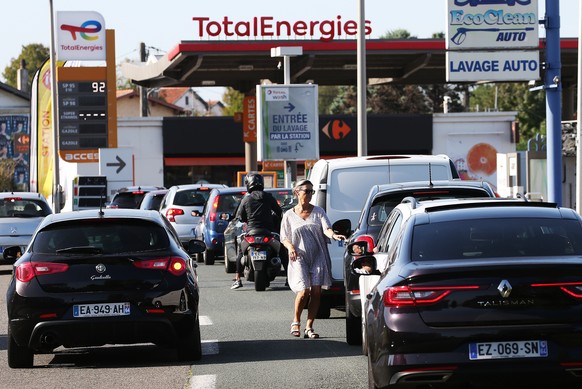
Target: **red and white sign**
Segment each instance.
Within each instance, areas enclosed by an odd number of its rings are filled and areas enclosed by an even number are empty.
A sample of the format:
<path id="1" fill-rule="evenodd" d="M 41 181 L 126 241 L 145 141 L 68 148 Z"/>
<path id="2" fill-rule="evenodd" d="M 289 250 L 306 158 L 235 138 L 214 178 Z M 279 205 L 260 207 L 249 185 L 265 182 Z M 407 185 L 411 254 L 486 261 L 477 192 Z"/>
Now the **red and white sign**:
<path id="1" fill-rule="evenodd" d="M 55 32 L 57 39 L 57 57 L 59 61 L 70 60 L 106 60 L 106 34 L 104 18 L 98 12 L 90 11 L 58 11 L 57 16 L 56 30 Z"/>
<path id="2" fill-rule="evenodd" d="M 208 17 L 193 17 L 192 19 L 195 23 L 196 38 L 217 38 L 222 36 L 226 37 L 265 38 L 276 38 L 291 39 L 309 37 L 318 37 L 323 41 L 329 41 L 343 37 L 351 39 L 357 35 L 358 23 L 354 20 L 345 20 L 339 15 L 332 19 L 309 21 L 296 21 L 276 20 L 271 16 L 254 17 L 250 20 L 235 21 L 226 16 L 221 20 L 212 20 Z M 372 33 L 371 21 L 366 20 L 364 28 L 367 37 Z"/>
<path id="3" fill-rule="evenodd" d="M 243 142 L 248 143 L 257 142 L 257 128 L 256 105 L 256 96 L 246 96 L 243 101 Z"/>

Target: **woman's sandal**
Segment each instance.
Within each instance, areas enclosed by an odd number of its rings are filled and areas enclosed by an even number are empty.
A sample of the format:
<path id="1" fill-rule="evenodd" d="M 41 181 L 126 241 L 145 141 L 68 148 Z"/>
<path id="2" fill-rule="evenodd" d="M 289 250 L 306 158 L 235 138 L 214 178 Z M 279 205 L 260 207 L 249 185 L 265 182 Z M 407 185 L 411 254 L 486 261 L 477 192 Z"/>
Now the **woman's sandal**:
<path id="1" fill-rule="evenodd" d="M 315 339 L 319 338 L 319 334 L 315 333 L 313 329 L 311 328 L 306 328 L 304 334 L 304 338 Z"/>
<path id="2" fill-rule="evenodd" d="M 291 328 L 290 332 L 292 336 L 296 337 L 300 337 L 300 323 L 298 322 L 294 322 L 292 323 L 291 324 Z"/>

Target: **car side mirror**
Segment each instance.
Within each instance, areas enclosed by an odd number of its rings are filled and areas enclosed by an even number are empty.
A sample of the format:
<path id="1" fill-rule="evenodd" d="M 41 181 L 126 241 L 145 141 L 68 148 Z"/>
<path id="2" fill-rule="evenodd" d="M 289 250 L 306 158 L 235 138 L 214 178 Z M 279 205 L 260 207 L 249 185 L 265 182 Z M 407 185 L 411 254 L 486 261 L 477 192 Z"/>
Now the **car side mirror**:
<path id="1" fill-rule="evenodd" d="M 343 235 L 346 237 L 350 236 L 352 232 L 351 227 L 351 221 L 348 219 L 341 219 L 332 224 L 332 229 L 333 231 L 338 234 Z"/>
<path id="2" fill-rule="evenodd" d="M 378 275 L 379 273 L 376 262 L 376 258 L 372 255 L 364 255 L 354 259 L 351 264 L 351 268 L 352 274 L 361 275 Z"/>
<path id="3" fill-rule="evenodd" d="M 206 248 L 204 241 L 197 239 L 191 239 L 193 240 L 189 240 L 186 247 L 185 246 L 186 250 L 189 254 L 198 254 L 204 252 Z"/>
<path id="4" fill-rule="evenodd" d="M 368 255 L 372 255 L 373 253 L 369 251 L 368 241 L 355 241 L 357 242 L 350 243 L 346 248 L 347 251 L 349 255 L 355 256 Z"/>
<path id="5" fill-rule="evenodd" d="M 9 262 L 13 262 L 20 258 L 22 254 L 21 248 L 18 246 L 9 246 L 4 249 L 3 254 L 3 258 Z"/>

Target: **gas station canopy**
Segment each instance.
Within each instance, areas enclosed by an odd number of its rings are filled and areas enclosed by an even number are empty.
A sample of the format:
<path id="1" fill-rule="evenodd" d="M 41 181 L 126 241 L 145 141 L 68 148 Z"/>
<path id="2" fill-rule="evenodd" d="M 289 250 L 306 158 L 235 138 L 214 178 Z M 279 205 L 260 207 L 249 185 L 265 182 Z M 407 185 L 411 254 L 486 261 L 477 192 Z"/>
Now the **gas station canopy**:
<path id="1" fill-rule="evenodd" d="M 283 58 L 271 57 L 271 48 L 297 45 L 303 48 L 303 55 L 290 58 L 291 82 L 295 84 L 312 82 L 321 85 L 357 85 L 357 44 L 355 40 L 339 40 L 328 42 L 317 40 L 272 40 L 255 41 L 182 41 L 164 56 L 144 63 L 122 63 L 123 75 L 137 85 L 150 88 L 172 86 L 198 87 L 203 86 L 230 86 L 242 92 L 253 91 L 256 85 L 266 78 L 274 83 L 283 83 Z M 366 74 L 370 83 L 418 84 L 446 84 L 446 52 L 444 39 L 409 39 L 405 40 L 366 40 Z M 577 83 L 577 38 L 562 38 L 561 45 L 562 80 L 565 87 Z M 545 60 L 545 39 L 540 41 L 540 62 Z"/>

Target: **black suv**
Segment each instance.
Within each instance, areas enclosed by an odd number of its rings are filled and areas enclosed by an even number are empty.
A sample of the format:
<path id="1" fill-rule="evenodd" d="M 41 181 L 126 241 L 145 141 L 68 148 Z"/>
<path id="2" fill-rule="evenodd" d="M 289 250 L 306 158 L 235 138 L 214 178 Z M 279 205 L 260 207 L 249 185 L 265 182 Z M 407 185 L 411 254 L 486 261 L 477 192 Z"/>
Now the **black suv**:
<path id="1" fill-rule="evenodd" d="M 128 186 L 120 189 L 114 196 L 111 201 L 107 206 L 107 208 L 116 208 L 139 209 L 142 201 L 146 193 L 152 191 L 165 189 L 164 187 L 152 186 Z"/>
<path id="2" fill-rule="evenodd" d="M 455 198 L 496 197 L 495 193 L 488 183 L 477 181 L 451 180 L 452 181 L 413 182 L 378 185 L 373 186 L 370 191 L 365 203 L 357 225 L 346 244 L 346 245 L 358 241 L 367 241 L 369 251 L 373 251 L 379 232 L 391 211 L 397 205 L 406 197 L 412 196 L 418 200 L 426 200 Z M 353 258 L 346 249 L 344 253 L 344 276 L 346 311 L 346 340 L 348 344 L 355 345 L 361 344 L 362 340 L 361 325 L 361 304 L 359 286 L 359 275 L 350 271 Z"/>

